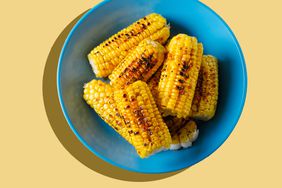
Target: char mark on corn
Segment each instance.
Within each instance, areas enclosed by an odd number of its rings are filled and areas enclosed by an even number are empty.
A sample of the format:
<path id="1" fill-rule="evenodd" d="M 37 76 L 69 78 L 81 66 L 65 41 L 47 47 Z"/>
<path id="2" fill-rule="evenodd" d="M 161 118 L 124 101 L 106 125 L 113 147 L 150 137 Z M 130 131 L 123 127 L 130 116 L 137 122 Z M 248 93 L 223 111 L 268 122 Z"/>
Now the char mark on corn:
<path id="1" fill-rule="evenodd" d="M 194 97 L 190 114 L 190 117 L 196 119 L 206 121 L 211 119 L 215 114 L 217 105 L 218 95 L 218 60 L 214 57 L 210 55 L 204 55 L 202 61 L 201 69 L 200 70 L 199 77 Z"/>

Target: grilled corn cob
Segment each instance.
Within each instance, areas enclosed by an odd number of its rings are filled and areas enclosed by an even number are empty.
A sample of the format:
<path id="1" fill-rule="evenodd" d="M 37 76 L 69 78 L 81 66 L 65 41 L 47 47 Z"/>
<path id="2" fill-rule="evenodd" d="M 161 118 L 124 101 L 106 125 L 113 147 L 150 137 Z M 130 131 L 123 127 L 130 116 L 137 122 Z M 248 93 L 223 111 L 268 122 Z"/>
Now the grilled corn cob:
<path id="1" fill-rule="evenodd" d="M 208 55 L 204 55 L 203 58 L 198 80 L 194 97 L 190 114 L 191 117 L 197 119 L 206 121 L 210 119 L 214 116 L 216 109 L 218 97 L 218 62 L 216 58 L 212 56 Z"/>
<path id="2" fill-rule="evenodd" d="M 139 156 L 142 158 L 146 157 L 154 153 L 159 151 L 170 147 L 171 141 L 171 137 L 169 131 L 160 114 L 158 110 L 152 95 L 149 88 L 145 82 L 141 81 L 137 81 L 125 88 L 126 89 L 116 90 L 114 93 L 114 98 L 117 104 L 118 109 L 119 113 L 123 116 L 128 132 L 130 135 L 132 140 L 132 144 L 135 148 Z"/>
<path id="3" fill-rule="evenodd" d="M 96 47 L 88 54 L 88 58 L 93 70 L 97 77 L 105 77 L 109 75 L 113 70 L 121 61 L 128 53 L 131 49 L 135 47 L 143 40 L 147 38 L 164 43 L 170 35 L 170 29 L 167 23 L 165 18 L 158 14 L 152 13 L 134 23 L 111 37 Z"/>
<path id="4" fill-rule="evenodd" d="M 197 139 L 199 132 L 199 131 L 195 122 L 191 120 L 190 120 L 182 127 L 177 131 L 171 134 L 172 138 L 172 143 L 170 147 L 170 150 L 176 150 L 182 148 L 180 147 L 186 148 L 192 146 L 192 142 L 193 142 Z"/>
<path id="5" fill-rule="evenodd" d="M 161 74 L 162 67 L 161 66 L 147 82 L 148 86 L 149 87 L 154 99 L 155 100 L 157 105 L 158 105 L 157 100 L 158 102 L 158 86 Z M 159 106 L 158 107 L 159 109 Z"/>
<path id="6" fill-rule="evenodd" d="M 168 53 L 167 58 L 164 63 L 158 88 L 158 95 L 159 105 L 164 116 L 171 115 L 176 116 L 179 118 L 187 118 L 190 111 L 195 89 L 200 68 L 203 51 L 203 47 L 202 44 L 198 43 L 196 38 L 188 36 L 184 34 L 179 34 L 172 38 L 167 47 Z"/>
<path id="7" fill-rule="evenodd" d="M 153 75 L 163 62 L 164 58 L 165 48 L 161 44 L 150 39 L 145 39 L 133 50 L 129 53 L 113 71 L 109 78 L 111 81 L 111 85 L 118 87 L 123 87 L 132 83 L 138 80 L 146 81 Z"/>
<path id="8" fill-rule="evenodd" d="M 93 80 L 88 83 L 84 85 L 84 92 L 83 97 L 88 104 L 94 109 L 101 118 L 113 128 L 130 143 L 131 143 L 130 135 L 126 129 L 126 127 L 124 121 L 119 113 L 113 97 L 113 90 L 111 86 L 99 80 Z"/>

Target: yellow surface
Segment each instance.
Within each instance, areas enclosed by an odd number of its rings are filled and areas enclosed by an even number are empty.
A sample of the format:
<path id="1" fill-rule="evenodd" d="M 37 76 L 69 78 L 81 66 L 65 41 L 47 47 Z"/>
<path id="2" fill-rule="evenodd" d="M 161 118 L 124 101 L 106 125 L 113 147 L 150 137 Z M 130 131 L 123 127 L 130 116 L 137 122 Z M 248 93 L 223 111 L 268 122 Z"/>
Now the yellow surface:
<path id="1" fill-rule="evenodd" d="M 207 159 L 189 169 L 175 175 L 150 176 L 138 175 L 116 169 L 98 160 L 80 145 L 74 136 L 67 136 L 71 131 L 64 126 L 62 115 L 58 109 L 56 100 L 45 96 L 46 101 L 54 103 L 51 110 L 50 105 L 46 105 L 49 116 L 55 127 L 57 135 L 66 136 L 61 141 L 73 155 L 69 153 L 59 141 L 50 125 L 44 108 L 42 83 L 44 69 L 49 52 L 55 41 L 67 25 L 80 14 L 94 5 L 98 1 L 60 0 L 43 1 L 28 0 L 24 1 L 1 1 L 0 5 L 1 25 L 0 33 L 1 63 L 0 73 L 1 91 L 1 114 L 0 123 L 1 127 L 0 146 L 0 187 L 49 187 L 99 187 L 103 186 L 119 188 L 140 187 L 177 187 L 181 186 L 198 187 L 281 187 L 282 152 L 281 101 L 282 92 L 281 85 L 281 71 L 282 65 L 280 56 L 282 48 L 281 31 L 281 1 L 275 0 L 271 1 L 245 0 L 230 1 L 216 0 L 202 0 L 221 15 L 234 31 L 244 51 L 247 64 L 249 80 L 248 94 L 244 111 L 235 130 L 223 146 Z M 52 84 L 55 67 L 55 62 L 45 67 L 49 72 L 45 77 L 46 87 L 51 88 L 46 91 L 50 97 L 55 97 Z M 156 179 L 160 180 L 143 183 L 128 182 L 119 179 L 139 181 L 145 181 Z M 83 165 L 74 156 L 80 156 L 81 161 L 88 161 L 89 168 Z M 56 54 L 50 54 L 49 62 L 56 59 Z M 59 40 L 55 45 L 58 49 Z M 69 141 L 73 143 L 70 149 Z M 55 116 L 57 122 L 53 122 Z"/>

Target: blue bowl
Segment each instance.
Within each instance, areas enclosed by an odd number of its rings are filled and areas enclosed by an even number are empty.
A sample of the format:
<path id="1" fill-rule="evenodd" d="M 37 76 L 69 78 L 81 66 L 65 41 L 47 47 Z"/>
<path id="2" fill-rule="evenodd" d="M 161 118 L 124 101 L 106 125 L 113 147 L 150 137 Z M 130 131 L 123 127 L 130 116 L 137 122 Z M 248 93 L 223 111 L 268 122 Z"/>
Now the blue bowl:
<path id="1" fill-rule="evenodd" d="M 96 155 L 106 161 L 121 168 L 142 173 L 162 173 L 176 171 L 193 165 L 207 157 L 223 144 L 234 128 L 239 118 L 243 108 L 245 100 L 247 87 L 247 74 L 243 54 L 237 41 L 231 30 L 223 20 L 214 12 L 209 8 L 197 0 L 178 0 L 174 1 L 168 0 L 112 0 L 110 1 L 104 1 L 93 8 L 89 11 L 79 20 L 70 33 L 64 44 L 59 61 L 57 79 L 58 94 L 62 109 L 66 119 L 74 133 L 85 146 Z M 87 59 L 87 55 L 93 48 L 116 32 L 142 17 L 153 12 L 159 13 L 168 19 L 171 25 L 172 35 L 179 33 L 185 33 L 197 37 L 199 41 L 204 44 L 205 54 L 211 54 L 219 58 L 219 74 L 220 84 L 218 105 L 216 115 L 212 120 L 199 124 L 200 134 L 198 139 L 191 148 L 177 151 L 165 151 L 144 159 L 138 157 L 133 147 L 129 144 L 103 121 L 82 99 L 83 84 L 95 78 Z"/>

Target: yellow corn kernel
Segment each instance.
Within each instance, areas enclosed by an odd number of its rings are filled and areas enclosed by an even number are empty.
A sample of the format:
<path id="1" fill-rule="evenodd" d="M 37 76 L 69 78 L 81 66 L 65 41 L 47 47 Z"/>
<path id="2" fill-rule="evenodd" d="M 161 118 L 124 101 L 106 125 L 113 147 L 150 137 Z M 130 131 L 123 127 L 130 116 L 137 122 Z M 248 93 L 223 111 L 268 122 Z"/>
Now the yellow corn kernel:
<path id="1" fill-rule="evenodd" d="M 218 95 L 218 62 L 216 58 L 210 55 L 204 55 L 202 61 L 202 63 L 197 84 L 195 93 L 191 109 L 190 116 L 192 118 L 206 121 L 211 119 L 215 114 L 216 109 L 217 105 Z"/>
<path id="2" fill-rule="evenodd" d="M 152 13 L 137 21 L 126 28 L 122 30 L 105 41 L 96 47 L 88 54 L 88 58 L 93 70 L 97 77 L 107 77 L 122 60 L 128 53 L 131 49 L 136 47 L 141 41 L 147 38 L 164 43 L 170 35 L 170 29 L 165 18 L 158 14 Z"/>
<path id="3" fill-rule="evenodd" d="M 167 46 L 168 53 L 167 58 L 164 63 L 158 88 L 158 106 L 160 106 L 163 116 L 167 116 L 169 115 L 176 116 L 179 118 L 187 118 L 189 114 L 191 107 L 200 68 L 203 51 L 203 47 L 201 43 L 198 43 L 196 38 L 183 34 L 178 34 L 177 36 L 173 37 Z"/>
<path id="4" fill-rule="evenodd" d="M 91 106 L 102 119 L 114 129 L 123 137 L 130 143 L 131 143 L 131 138 L 127 130 L 124 122 L 121 115 L 118 112 L 118 110 L 115 101 L 114 103 L 113 91 L 112 87 L 110 85 L 103 82 L 99 80 L 93 80 L 88 83 L 84 85 L 84 90 L 83 97 L 86 102 Z"/>
<path id="5" fill-rule="evenodd" d="M 119 113 L 123 116 L 126 126 L 131 137 L 132 143 L 136 150 L 138 154 L 141 158 L 147 157 L 154 153 L 170 147 L 171 141 L 171 137 L 169 131 L 160 114 L 158 110 L 152 95 L 149 88 L 145 82 L 141 81 L 137 81 L 123 89 L 117 90 L 114 93 L 114 98 L 118 108 Z"/>
<path id="6" fill-rule="evenodd" d="M 128 85 L 138 80 L 147 81 L 156 71 L 160 66 L 164 60 L 165 48 L 159 43 L 150 39 L 145 39 L 133 50 L 129 53 L 113 71 L 109 78 L 111 81 L 111 85 L 120 88 Z"/>

